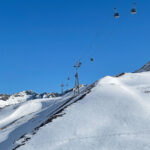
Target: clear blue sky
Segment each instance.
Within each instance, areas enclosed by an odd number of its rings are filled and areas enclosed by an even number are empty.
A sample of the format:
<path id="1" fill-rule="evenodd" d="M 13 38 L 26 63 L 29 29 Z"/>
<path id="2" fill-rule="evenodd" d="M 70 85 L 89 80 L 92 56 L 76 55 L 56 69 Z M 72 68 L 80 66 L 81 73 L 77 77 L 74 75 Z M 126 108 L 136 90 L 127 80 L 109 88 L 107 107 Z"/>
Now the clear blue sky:
<path id="1" fill-rule="evenodd" d="M 82 67 L 80 69 L 80 82 L 85 84 L 90 83 L 107 75 L 114 75 L 123 72 L 130 72 L 135 70 L 145 63 L 150 60 L 150 8 L 150 1 L 145 1 L 137 0 L 137 15 L 133 16 L 129 13 L 132 6 L 132 0 L 61 0 L 1 0 L 0 3 L 0 66 L 1 70 L 0 77 L 0 93 L 13 93 L 29 89 L 31 89 L 37 92 L 45 92 L 60 91 L 60 83 L 65 82 L 68 75 L 71 78 L 70 87 L 74 84 L 74 70 L 73 66 L 76 60 L 80 58 L 83 63 Z M 114 20 L 113 15 L 113 7 L 117 7 L 121 16 L 119 20 Z M 100 36 L 94 41 L 90 49 L 88 49 L 90 44 L 95 37 L 98 32 Z M 96 62 L 90 63 L 89 58 L 92 57 L 94 58 Z"/>

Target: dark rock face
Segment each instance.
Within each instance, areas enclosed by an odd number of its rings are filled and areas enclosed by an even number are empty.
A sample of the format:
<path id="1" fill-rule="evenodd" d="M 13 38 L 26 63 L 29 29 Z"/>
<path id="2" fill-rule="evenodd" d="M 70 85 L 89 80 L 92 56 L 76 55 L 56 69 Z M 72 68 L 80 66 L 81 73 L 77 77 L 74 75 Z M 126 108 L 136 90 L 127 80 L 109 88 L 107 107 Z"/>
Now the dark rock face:
<path id="1" fill-rule="evenodd" d="M 10 95 L 4 94 L 0 94 L 0 100 L 6 101 L 7 100 L 10 98 Z"/>
<path id="2" fill-rule="evenodd" d="M 143 66 L 143 67 L 133 73 L 137 73 L 150 71 L 150 62 L 148 62 L 148 63 Z"/>
<path id="3" fill-rule="evenodd" d="M 125 75 L 125 73 L 121 73 L 115 76 L 116 77 L 120 77 L 124 75 Z"/>

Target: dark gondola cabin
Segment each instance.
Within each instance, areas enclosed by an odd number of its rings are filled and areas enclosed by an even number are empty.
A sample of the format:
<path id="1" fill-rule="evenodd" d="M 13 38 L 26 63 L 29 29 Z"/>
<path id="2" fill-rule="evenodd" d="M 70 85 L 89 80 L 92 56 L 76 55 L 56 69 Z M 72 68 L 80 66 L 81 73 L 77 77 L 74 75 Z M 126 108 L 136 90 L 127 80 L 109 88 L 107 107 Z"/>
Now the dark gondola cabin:
<path id="1" fill-rule="evenodd" d="M 131 14 L 133 14 L 133 15 L 137 13 L 136 8 L 136 3 L 137 2 L 133 3 L 133 8 L 131 10 Z"/>
<path id="2" fill-rule="evenodd" d="M 131 14 L 133 14 L 133 15 L 137 13 L 136 9 L 134 8 L 132 9 L 131 10 Z"/>
<path id="3" fill-rule="evenodd" d="M 116 8 L 114 8 L 114 18 L 116 19 L 120 17 L 120 14 L 118 13 Z"/>
<path id="4" fill-rule="evenodd" d="M 116 19 L 120 17 L 119 13 L 115 13 L 114 15 L 114 19 L 115 17 Z"/>
<path id="5" fill-rule="evenodd" d="M 93 62 L 94 60 L 94 58 L 90 58 L 90 61 Z"/>

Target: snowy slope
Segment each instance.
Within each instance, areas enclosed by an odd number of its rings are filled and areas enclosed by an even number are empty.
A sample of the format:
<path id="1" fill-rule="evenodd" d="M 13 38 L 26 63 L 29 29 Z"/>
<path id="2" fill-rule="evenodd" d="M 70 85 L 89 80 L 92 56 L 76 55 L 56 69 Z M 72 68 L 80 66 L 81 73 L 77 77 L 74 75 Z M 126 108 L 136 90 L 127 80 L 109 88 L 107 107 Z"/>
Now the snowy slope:
<path id="1" fill-rule="evenodd" d="M 62 112 L 65 113 L 63 117 L 59 117 L 54 120 L 50 123 L 40 129 L 25 145 L 18 148 L 20 150 L 85 150 L 150 150 L 150 84 L 150 72 L 145 72 L 143 73 L 129 73 L 124 75 L 120 77 L 106 77 L 100 80 L 97 84 L 95 88 L 81 100 L 67 108 Z"/>
<path id="2" fill-rule="evenodd" d="M 144 72 L 140 73 L 126 73 L 116 77 L 112 77 L 108 76 L 89 86 L 83 86 L 80 88 L 81 94 L 74 96 L 72 89 L 63 95 L 51 94 L 45 93 L 41 95 L 35 93 L 31 91 L 25 91 L 11 96 L 5 95 L 0 95 L 3 100 L 0 101 L 1 106 L 0 113 L 0 150 L 67 150 L 143 150 L 150 150 L 150 140 L 149 142 L 150 134 L 150 72 Z M 2 106 L 1 101 L 7 102 Z M 8 103 L 12 99 L 12 103 Z"/>
<path id="3" fill-rule="evenodd" d="M 63 116 L 63 112 L 61 115 L 61 111 L 65 108 L 78 100 L 87 93 L 88 93 L 91 87 L 92 86 L 84 87 L 85 86 L 81 87 L 81 94 L 78 96 L 74 96 L 73 91 L 68 92 L 64 95 L 60 97 L 51 98 L 47 98 L 35 99 L 21 102 L 14 105 L 11 105 L 0 110 L 0 150 L 10 150 L 15 149 L 26 143 L 41 127 L 50 122 L 57 117 Z"/>

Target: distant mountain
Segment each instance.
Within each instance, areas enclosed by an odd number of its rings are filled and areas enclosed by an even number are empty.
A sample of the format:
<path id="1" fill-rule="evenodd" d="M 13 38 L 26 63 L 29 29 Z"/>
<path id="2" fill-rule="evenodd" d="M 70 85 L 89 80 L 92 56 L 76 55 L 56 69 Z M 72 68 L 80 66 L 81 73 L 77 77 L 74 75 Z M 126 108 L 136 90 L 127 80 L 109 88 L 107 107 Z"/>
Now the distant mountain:
<path id="1" fill-rule="evenodd" d="M 134 72 L 136 73 L 145 72 L 150 71 L 150 62 L 147 63 L 141 68 L 138 70 Z"/>
<path id="2" fill-rule="evenodd" d="M 10 95 L 4 94 L 0 94 L 0 100 L 6 101 L 7 100 L 10 98 Z"/>
<path id="3" fill-rule="evenodd" d="M 59 96 L 61 94 L 55 93 L 47 93 L 47 92 L 40 94 L 36 93 L 31 90 L 26 90 L 28 91 L 25 91 L 17 93 L 11 95 L 5 94 L 0 94 L 0 100 L 6 101 L 10 99 L 21 98 L 22 98 L 26 97 L 28 101 L 30 99 L 47 98 L 50 98 Z"/>
<path id="4" fill-rule="evenodd" d="M 30 100 L 39 99 L 48 98 L 52 98 L 60 96 L 60 94 L 56 93 L 46 93 L 46 92 L 41 94 L 35 93 L 35 92 L 31 90 L 26 90 L 28 91 L 25 91 L 17 93 L 11 95 L 5 94 L 0 94 L 0 108 L 4 107 L 9 105 L 16 104 Z"/>

